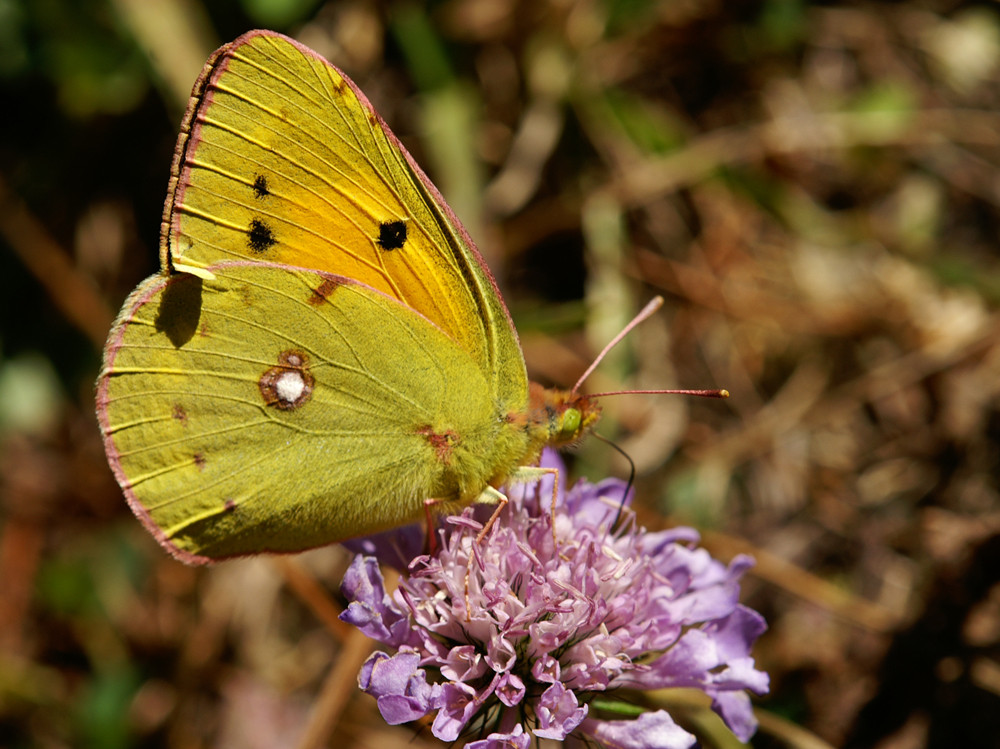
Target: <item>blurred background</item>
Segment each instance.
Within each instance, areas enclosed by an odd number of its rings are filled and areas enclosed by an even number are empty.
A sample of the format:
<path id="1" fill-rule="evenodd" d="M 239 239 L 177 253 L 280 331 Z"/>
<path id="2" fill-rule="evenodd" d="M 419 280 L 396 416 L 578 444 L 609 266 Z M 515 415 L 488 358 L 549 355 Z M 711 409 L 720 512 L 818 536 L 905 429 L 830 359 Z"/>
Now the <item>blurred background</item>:
<path id="1" fill-rule="evenodd" d="M 157 268 L 158 231 L 176 131 L 193 81 L 211 50 L 254 27 L 270 27 L 293 35 L 329 58 L 359 84 L 465 221 L 498 278 L 521 334 L 530 374 L 540 381 L 570 386 L 599 348 L 654 294 L 668 302 L 601 366 L 589 388 L 728 387 L 728 402 L 637 395 L 608 398 L 601 433 L 616 440 L 636 462 L 642 521 L 649 527 L 694 524 L 716 557 L 752 552 L 759 564 L 744 582 L 743 601 L 763 613 L 771 626 L 754 653 L 773 680 L 753 746 L 1000 747 L 1000 366 L 998 214 L 1000 199 L 1000 5 L 946 0 L 806 3 L 801 0 L 453 0 L 432 3 L 293 0 L 0 0 L 0 627 L 0 747 L 123 747 L 430 746 L 429 732 L 386 727 L 354 678 L 370 645 L 335 622 L 346 555 L 338 546 L 287 559 L 230 562 L 209 570 L 187 568 L 169 558 L 132 518 L 105 462 L 93 409 L 93 386 L 107 329 L 128 291 Z M 573 456 L 573 476 L 628 475 L 610 448 L 593 439 Z M 676 716 L 706 732 L 706 744 L 731 746 L 694 706 L 680 705 Z"/>

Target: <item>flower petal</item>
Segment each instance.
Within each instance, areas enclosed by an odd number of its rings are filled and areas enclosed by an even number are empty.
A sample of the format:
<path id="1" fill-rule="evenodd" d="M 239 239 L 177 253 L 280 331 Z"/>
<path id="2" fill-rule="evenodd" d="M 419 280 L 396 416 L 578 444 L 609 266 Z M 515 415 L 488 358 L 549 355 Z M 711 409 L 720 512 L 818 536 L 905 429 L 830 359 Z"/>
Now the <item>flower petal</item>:
<path id="1" fill-rule="evenodd" d="M 749 656 L 753 644 L 756 640 L 767 628 L 766 622 L 760 614 L 746 607 L 738 605 L 730 615 L 723 620 L 713 623 L 710 628 L 713 632 L 720 652 L 720 657 L 727 660 Z"/>
<path id="2" fill-rule="evenodd" d="M 347 609 L 341 613 L 340 618 L 356 627 L 373 639 L 394 648 L 405 644 L 413 635 L 407 616 L 385 592 L 382 575 L 374 557 L 356 556 L 345 574 L 341 587 L 342 593 L 350 602 Z"/>
<path id="3" fill-rule="evenodd" d="M 490 734 L 487 738 L 471 742 L 465 744 L 465 749 L 527 749 L 530 745 L 530 734 L 525 733 L 522 726 L 516 725 L 511 733 L 496 733 Z"/>
<path id="4" fill-rule="evenodd" d="M 587 718 L 581 725 L 582 731 L 595 738 L 604 746 L 613 749 L 687 749 L 695 744 L 696 737 L 678 726 L 667 712 L 663 711 L 641 713 L 635 720 L 606 721 Z"/>
<path id="5" fill-rule="evenodd" d="M 441 700 L 442 704 L 432 724 L 432 734 L 443 741 L 453 741 L 457 739 L 466 725 L 488 694 L 478 695 L 475 688 L 462 682 L 448 682 L 443 685 L 441 692 Z"/>
<path id="6" fill-rule="evenodd" d="M 543 692 L 536 704 L 536 713 L 538 725 L 532 730 L 537 737 L 562 740 L 574 730 L 586 716 L 588 712 L 588 705 L 580 706 L 574 692 L 565 688 L 561 682 L 556 682 Z"/>
<path id="7" fill-rule="evenodd" d="M 523 699 L 526 692 L 526 688 L 523 682 L 516 674 L 506 673 L 501 676 L 497 684 L 496 691 L 499 700 L 506 706 L 511 707 L 520 703 Z"/>
<path id="8" fill-rule="evenodd" d="M 477 679 L 485 673 L 487 667 L 483 657 L 474 645 L 459 645 L 452 648 L 440 666 L 441 674 L 449 680 L 466 681 Z"/>
<path id="9" fill-rule="evenodd" d="M 414 653 L 398 653 L 391 657 L 379 651 L 372 654 L 364 664 L 358 678 L 361 689 L 376 698 L 378 708 L 386 722 L 392 725 L 408 722 L 423 716 L 436 707 L 438 689 L 426 682 L 426 672 L 419 668 L 419 656 Z"/>
<path id="10" fill-rule="evenodd" d="M 754 715 L 749 696 L 744 691 L 727 691 L 717 695 L 713 701 L 712 708 L 723 720 L 737 738 L 745 742 L 749 740 L 757 729 L 758 721 Z"/>

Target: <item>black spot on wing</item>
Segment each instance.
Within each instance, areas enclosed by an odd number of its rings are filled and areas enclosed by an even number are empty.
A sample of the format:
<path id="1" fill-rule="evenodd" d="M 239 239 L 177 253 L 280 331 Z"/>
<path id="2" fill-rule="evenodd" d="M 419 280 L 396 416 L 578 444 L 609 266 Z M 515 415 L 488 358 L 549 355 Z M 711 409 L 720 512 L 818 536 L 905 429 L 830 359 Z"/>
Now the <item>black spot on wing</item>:
<path id="1" fill-rule="evenodd" d="M 277 243 L 273 232 L 266 222 L 256 217 L 250 222 L 250 226 L 248 230 L 248 243 L 252 251 L 258 254 L 262 254 L 268 251 Z"/>
<path id="2" fill-rule="evenodd" d="M 395 250 L 403 247 L 407 238 L 407 226 L 405 222 L 397 220 L 380 223 L 379 232 L 379 236 L 376 241 L 379 246 L 386 250 Z"/>
<path id="3" fill-rule="evenodd" d="M 262 199 L 270 195 L 268 183 L 266 176 L 260 174 L 255 175 L 255 176 L 252 188 L 257 199 Z"/>

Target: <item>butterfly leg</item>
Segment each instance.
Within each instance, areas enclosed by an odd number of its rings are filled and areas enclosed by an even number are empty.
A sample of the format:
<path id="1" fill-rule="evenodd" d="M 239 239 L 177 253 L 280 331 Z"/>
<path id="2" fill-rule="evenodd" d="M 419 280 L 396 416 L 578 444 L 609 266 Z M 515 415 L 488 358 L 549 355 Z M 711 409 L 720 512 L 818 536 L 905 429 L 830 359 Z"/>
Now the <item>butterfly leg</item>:
<path id="1" fill-rule="evenodd" d="M 469 595 L 469 585 L 472 565 L 476 556 L 478 548 L 497 521 L 502 511 L 509 501 L 507 496 L 492 486 L 487 486 L 475 501 L 479 503 L 496 503 L 496 508 L 489 519 L 478 534 L 470 554 L 470 558 L 466 571 L 464 583 L 466 610 L 466 621 L 469 621 L 470 602 Z M 548 475 L 554 476 L 550 508 L 553 544 L 556 549 L 555 520 L 555 509 L 558 493 L 559 471 L 555 468 L 524 466 L 515 470 L 508 478 L 508 483 L 523 483 L 536 482 Z"/>
<path id="2" fill-rule="evenodd" d="M 497 505 L 489 519 L 478 534 L 471 549 L 464 580 L 464 593 L 466 609 L 466 622 L 470 621 L 470 613 L 471 607 L 469 595 L 469 590 L 471 571 L 471 566 L 477 559 L 478 548 L 497 520 L 500 514 L 509 501 L 507 496 L 494 487 L 488 485 L 475 501 L 479 503 L 491 503 Z"/>
<path id="3" fill-rule="evenodd" d="M 498 519 L 500 514 L 509 501 L 506 495 L 491 486 L 487 487 L 476 500 L 477 503 L 488 503 L 497 505 L 490 517 L 477 536 L 476 541 L 477 545 L 481 544 L 483 540 L 492 528 Z"/>
<path id="4" fill-rule="evenodd" d="M 433 508 L 443 501 L 438 498 L 428 498 L 423 501 L 427 532 L 426 536 L 425 547 L 426 553 L 432 556 L 438 552 L 438 543 L 436 535 L 436 526 L 434 518 Z"/>
<path id="5" fill-rule="evenodd" d="M 547 475 L 553 475 L 552 495 L 550 506 L 550 510 L 553 544 L 553 549 L 557 549 L 555 525 L 555 510 L 558 493 L 559 479 L 559 469 L 552 467 L 522 466 L 515 470 L 508 479 L 512 483 L 526 483 L 539 481 Z M 490 522 L 497 516 L 495 512 Z M 486 529 L 480 534 L 481 538 Z"/>

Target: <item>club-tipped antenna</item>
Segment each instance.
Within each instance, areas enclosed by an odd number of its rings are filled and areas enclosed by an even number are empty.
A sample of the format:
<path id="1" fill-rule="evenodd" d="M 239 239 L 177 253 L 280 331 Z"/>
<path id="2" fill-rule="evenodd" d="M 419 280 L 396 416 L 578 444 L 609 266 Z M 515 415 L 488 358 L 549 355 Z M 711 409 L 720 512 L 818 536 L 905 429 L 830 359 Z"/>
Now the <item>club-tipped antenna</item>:
<path id="1" fill-rule="evenodd" d="M 663 305 L 664 301 L 662 296 L 656 296 L 609 342 L 580 377 L 572 389 L 571 393 L 576 393 L 582 384 L 614 346 L 618 344 L 627 334 L 639 324 L 647 319 Z M 588 394 L 592 398 L 623 394 L 675 394 L 724 399 L 729 397 L 729 392 L 724 389 L 656 389 L 654 390 L 638 390 L 616 391 Z"/>
<path id="2" fill-rule="evenodd" d="M 723 399 L 730 397 L 729 391 L 725 389 L 645 389 L 641 390 L 632 390 L 612 391 L 588 394 L 588 397 L 592 398 L 605 397 L 613 395 L 634 394 L 671 394 L 688 395 L 700 397 Z"/>
<path id="3" fill-rule="evenodd" d="M 571 392 L 576 393 L 582 384 L 612 348 L 616 345 L 636 326 L 647 319 L 661 307 L 664 301 L 662 296 L 656 296 L 608 343 L 574 385 Z"/>

